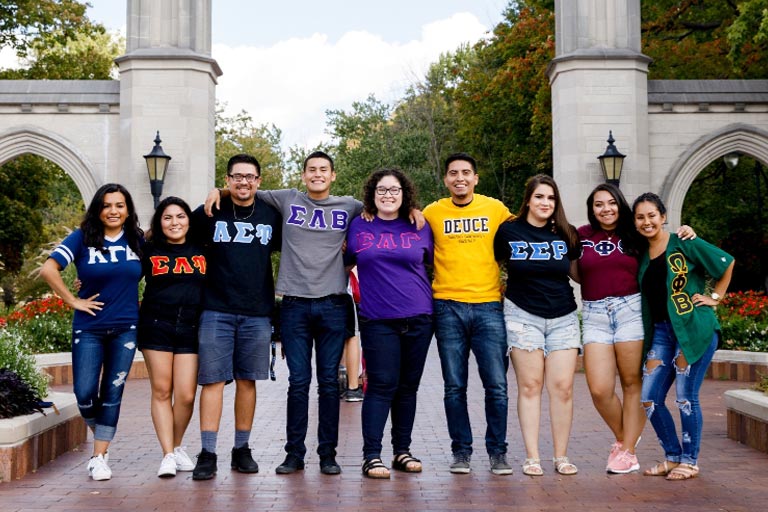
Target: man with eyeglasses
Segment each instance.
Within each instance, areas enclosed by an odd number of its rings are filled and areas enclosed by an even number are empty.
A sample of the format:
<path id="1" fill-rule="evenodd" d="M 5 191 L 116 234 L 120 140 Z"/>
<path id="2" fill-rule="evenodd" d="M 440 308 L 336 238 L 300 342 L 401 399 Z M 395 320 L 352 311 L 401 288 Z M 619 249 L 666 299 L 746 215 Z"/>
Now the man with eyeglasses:
<path id="1" fill-rule="evenodd" d="M 275 469 L 278 474 L 289 474 L 304 469 L 305 442 L 308 426 L 308 400 L 312 374 L 311 363 L 313 344 L 315 349 L 319 400 L 318 451 L 321 473 L 331 475 L 340 474 L 341 468 L 335 460 L 338 441 L 339 406 L 338 391 L 338 369 L 344 344 L 346 315 L 347 276 L 342 259 L 342 248 L 350 220 L 362 212 L 362 203 L 349 196 L 332 196 L 329 191 L 336 177 L 332 157 L 317 150 L 305 158 L 302 175 L 306 190 L 288 189 L 258 192 L 257 199 L 278 209 L 283 217 L 283 241 L 276 293 L 283 295 L 281 306 L 281 339 L 289 370 L 285 457 L 285 461 Z M 210 205 L 219 199 L 219 190 L 213 190 L 205 204 Z M 226 189 L 218 211 L 226 209 Z M 230 187 L 229 194 L 236 193 Z"/>
<path id="2" fill-rule="evenodd" d="M 283 295 L 281 306 L 281 339 L 289 370 L 286 432 L 285 459 L 276 469 L 276 474 L 290 474 L 304 469 L 306 450 L 305 442 L 308 426 L 309 391 L 312 377 L 311 357 L 314 345 L 318 388 L 318 452 L 321 472 L 327 475 L 341 474 L 341 468 L 336 460 L 339 416 L 338 372 L 345 336 L 347 277 L 342 256 L 342 249 L 350 221 L 363 212 L 362 203 L 350 196 L 334 196 L 329 193 L 336 176 L 332 158 L 321 150 L 306 156 L 301 177 L 307 191 L 287 189 L 258 192 L 257 198 L 277 208 L 283 216 L 283 241 L 276 293 Z M 211 207 L 220 199 L 219 191 L 215 189 L 208 196 L 205 207 Z"/>
<path id="3" fill-rule="evenodd" d="M 485 437 L 491 472 L 498 475 L 512 475 L 512 469 L 506 459 L 507 446 L 506 433 L 508 402 L 506 373 L 508 366 L 506 335 L 501 299 L 499 266 L 494 257 L 493 241 L 498 227 L 512 215 L 500 200 L 473 193 L 479 179 L 475 160 L 467 153 L 455 153 L 446 158 L 444 182 L 451 195 L 427 206 L 423 212 L 432 230 L 434 238 L 434 274 L 433 289 L 436 336 L 444 381 L 444 404 L 450 437 L 453 459 L 449 469 L 451 473 L 466 474 L 470 472 L 473 439 L 467 405 L 468 363 L 470 351 L 474 353 L 479 373 L 485 392 L 485 411 L 487 426 Z"/>
<path id="4" fill-rule="evenodd" d="M 256 406 L 256 380 L 268 379 L 271 335 L 270 317 L 274 306 L 274 287 L 270 254 L 281 249 L 281 218 L 276 209 L 255 197 L 261 181 L 259 161 L 251 155 L 238 154 L 228 160 L 226 182 L 230 193 L 213 216 L 206 216 L 202 205 L 193 214 L 194 235 L 205 245 L 208 268 L 199 333 L 199 359 L 198 382 L 202 387 L 200 398 L 200 424 L 202 448 L 193 472 L 193 480 L 205 480 L 213 478 L 217 471 L 216 445 L 223 404 L 224 384 L 235 380 L 235 439 L 231 454 L 231 468 L 243 473 L 257 473 L 259 468 L 252 457 L 249 442 Z"/>

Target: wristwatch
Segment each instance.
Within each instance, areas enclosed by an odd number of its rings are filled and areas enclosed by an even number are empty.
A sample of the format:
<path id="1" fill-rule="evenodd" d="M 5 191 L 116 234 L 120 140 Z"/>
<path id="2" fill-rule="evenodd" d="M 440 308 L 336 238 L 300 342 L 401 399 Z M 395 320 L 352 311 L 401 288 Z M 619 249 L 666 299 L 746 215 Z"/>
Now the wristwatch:
<path id="1" fill-rule="evenodd" d="M 710 296 L 711 296 L 712 299 L 718 302 L 722 299 L 721 295 L 715 292 L 712 292 Z"/>

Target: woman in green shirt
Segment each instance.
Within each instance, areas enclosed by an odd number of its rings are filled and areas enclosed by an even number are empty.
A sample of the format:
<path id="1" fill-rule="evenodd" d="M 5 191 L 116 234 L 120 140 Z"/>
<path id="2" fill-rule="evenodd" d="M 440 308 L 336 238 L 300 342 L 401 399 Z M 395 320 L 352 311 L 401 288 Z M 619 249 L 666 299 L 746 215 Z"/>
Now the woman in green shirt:
<path id="1" fill-rule="evenodd" d="M 732 256 L 699 238 L 683 241 L 663 228 L 666 221 L 666 208 L 659 197 L 652 193 L 644 193 L 635 200 L 633 210 L 636 230 L 648 240 L 648 250 L 641 256 L 638 277 L 641 290 L 645 335 L 644 344 L 647 351 L 641 396 L 643 406 L 665 452 L 665 461 L 645 471 L 645 475 L 666 476 L 667 480 L 685 480 L 697 476 L 699 472 L 697 464 L 702 428 L 702 416 L 699 401 L 699 391 L 708 366 L 716 349 L 720 328 L 714 309 L 726 291 L 732 275 L 734 260 Z M 680 411 L 682 432 L 682 443 L 678 438 L 674 421 L 665 404 L 666 396 L 674 381 L 676 390 L 676 402 Z M 712 292 L 706 292 L 706 276 L 716 279 Z"/>

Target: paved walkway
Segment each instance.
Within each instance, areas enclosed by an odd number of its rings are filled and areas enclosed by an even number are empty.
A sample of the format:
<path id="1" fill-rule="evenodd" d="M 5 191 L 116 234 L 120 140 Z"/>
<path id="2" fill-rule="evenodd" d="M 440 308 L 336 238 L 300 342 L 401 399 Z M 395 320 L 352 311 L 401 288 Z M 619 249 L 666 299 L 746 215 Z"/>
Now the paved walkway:
<path id="1" fill-rule="evenodd" d="M 41 510 L 86 512 L 91 510 L 230 511 L 411 511 L 486 510 L 513 511 L 559 510 L 568 511 L 761 511 L 768 502 L 768 456 L 727 439 L 723 392 L 737 386 L 732 383 L 706 380 L 701 397 L 704 409 L 704 429 L 699 478 L 682 483 L 638 475 L 608 475 L 603 471 L 611 437 L 591 403 L 583 373 L 576 374 L 576 410 L 569 454 L 580 470 L 577 476 L 563 477 L 555 474 L 550 463 L 544 464 L 545 475 L 537 478 L 523 476 L 519 468 L 524 456 L 514 405 L 509 416 L 509 458 L 515 468 L 514 476 L 497 476 L 490 474 L 483 439 L 485 429 L 482 388 L 473 367 L 470 385 L 470 412 L 474 422 L 475 454 L 470 475 L 451 475 L 447 467 L 450 445 L 442 404 L 442 382 L 436 350 L 433 344 L 419 398 L 419 410 L 413 438 L 413 453 L 424 461 L 424 473 L 412 475 L 393 473 L 392 480 L 366 480 L 361 474 L 360 403 L 342 403 L 339 459 L 344 471 L 339 477 L 320 475 L 315 449 L 316 403 L 312 402 L 306 471 L 288 476 L 277 476 L 273 470 L 283 459 L 285 400 L 288 373 L 284 363 L 278 364 L 278 381 L 258 383 L 259 400 L 251 444 L 262 471 L 254 476 L 229 471 L 229 453 L 233 437 L 232 407 L 226 407 L 219 444 L 219 473 L 212 481 L 194 482 L 188 472 L 169 480 L 155 477 L 161 456 L 149 415 L 149 384 L 145 379 L 128 382 L 119 429 L 111 450 L 112 481 L 94 482 L 87 477 L 86 463 L 91 450 L 91 442 L 13 483 L 0 483 L 0 510 L 4 512 Z M 663 455 L 648 424 L 637 452 L 643 467 L 647 467 Z M 542 458 L 552 457 L 547 413 L 543 415 L 541 436 Z M 186 439 L 190 454 L 199 451 L 198 415 L 194 417 Z M 515 379 L 510 369 L 510 397 L 516 397 Z M 231 404 L 232 386 L 227 386 L 226 403 Z"/>

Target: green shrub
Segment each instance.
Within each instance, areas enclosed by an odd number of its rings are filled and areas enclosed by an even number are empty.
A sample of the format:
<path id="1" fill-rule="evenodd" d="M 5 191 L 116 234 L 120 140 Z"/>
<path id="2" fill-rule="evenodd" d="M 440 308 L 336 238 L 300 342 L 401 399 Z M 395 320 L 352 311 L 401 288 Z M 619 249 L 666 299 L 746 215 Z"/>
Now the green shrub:
<path id="1" fill-rule="evenodd" d="M 0 327 L 0 369 L 6 369 L 15 373 L 37 393 L 38 398 L 44 398 L 48 393 L 48 385 L 49 379 L 48 375 L 37 369 L 35 359 L 29 352 L 25 344 L 21 333 L 16 327 Z"/>

